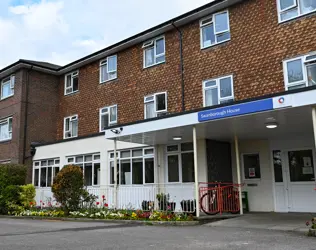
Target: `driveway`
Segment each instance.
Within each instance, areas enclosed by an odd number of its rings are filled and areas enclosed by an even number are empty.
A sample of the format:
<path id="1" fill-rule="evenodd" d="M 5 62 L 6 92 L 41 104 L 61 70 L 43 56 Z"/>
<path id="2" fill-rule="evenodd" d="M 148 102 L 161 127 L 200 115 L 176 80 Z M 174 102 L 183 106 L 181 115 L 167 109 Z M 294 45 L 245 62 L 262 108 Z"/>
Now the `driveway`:
<path id="1" fill-rule="evenodd" d="M 228 250 L 237 249 L 249 250 L 264 249 L 296 250 L 299 249 L 308 250 L 315 249 L 315 239 L 306 237 L 301 233 L 264 230 L 260 229 L 240 229 L 225 227 L 209 227 L 205 226 L 183 227 L 144 226 L 106 223 L 46 221 L 41 221 L 17 219 L 0 219 L 0 250 L 53 250 L 57 249 L 66 250 L 99 250 L 110 249 L 131 250 L 166 249 L 170 250 L 181 249 L 199 250 L 206 249 Z"/>

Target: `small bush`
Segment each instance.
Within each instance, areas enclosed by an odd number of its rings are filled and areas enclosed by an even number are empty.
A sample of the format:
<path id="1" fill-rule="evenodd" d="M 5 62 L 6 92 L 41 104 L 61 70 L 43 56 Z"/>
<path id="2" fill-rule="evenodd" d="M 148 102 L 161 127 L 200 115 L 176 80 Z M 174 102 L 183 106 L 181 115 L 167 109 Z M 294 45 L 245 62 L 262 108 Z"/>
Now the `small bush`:
<path id="1" fill-rule="evenodd" d="M 78 210 L 83 199 L 87 197 L 87 192 L 84 188 L 84 184 L 83 173 L 80 167 L 73 165 L 65 165 L 61 170 L 54 179 L 52 189 L 56 201 L 60 203 L 66 214 L 72 211 Z"/>
<path id="2" fill-rule="evenodd" d="M 26 180 L 27 172 L 27 167 L 22 165 L 14 164 L 5 164 L 0 166 L 0 196 L 1 194 L 2 190 L 8 186 L 13 185 L 24 185 Z"/>
<path id="3" fill-rule="evenodd" d="M 34 199 L 36 194 L 36 190 L 34 186 L 32 184 L 28 184 L 20 187 L 20 199 L 21 203 L 24 208 L 29 208 L 35 204 L 36 203 Z"/>
<path id="4" fill-rule="evenodd" d="M 12 185 L 5 187 L 2 191 L 2 193 L 0 197 L 0 213 L 3 214 L 7 214 L 9 211 L 8 206 L 12 204 L 20 204 L 20 192 L 21 188 L 19 186 Z"/>

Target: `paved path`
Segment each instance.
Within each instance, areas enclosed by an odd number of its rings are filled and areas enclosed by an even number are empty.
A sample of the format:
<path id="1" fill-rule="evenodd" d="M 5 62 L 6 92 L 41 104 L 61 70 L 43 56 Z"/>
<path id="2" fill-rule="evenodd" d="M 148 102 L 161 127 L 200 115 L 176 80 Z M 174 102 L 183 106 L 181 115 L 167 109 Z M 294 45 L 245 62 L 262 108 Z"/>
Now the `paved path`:
<path id="1" fill-rule="evenodd" d="M 294 232 L 289 232 L 273 231 L 257 229 L 250 230 L 230 228 L 201 226 L 187 227 L 140 226 L 119 224 L 103 223 L 45 221 L 6 219 L 0 219 L 0 250 L 53 250 L 57 249 L 62 250 L 101 250 L 105 249 L 136 250 L 147 250 L 166 249 L 170 250 L 181 249 L 200 250 L 205 249 L 230 250 L 234 249 L 253 250 L 259 249 L 270 250 L 295 250 L 299 249 L 308 250 L 316 249 L 315 243 L 315 239 L 306 237 L 302 233 Z"/>

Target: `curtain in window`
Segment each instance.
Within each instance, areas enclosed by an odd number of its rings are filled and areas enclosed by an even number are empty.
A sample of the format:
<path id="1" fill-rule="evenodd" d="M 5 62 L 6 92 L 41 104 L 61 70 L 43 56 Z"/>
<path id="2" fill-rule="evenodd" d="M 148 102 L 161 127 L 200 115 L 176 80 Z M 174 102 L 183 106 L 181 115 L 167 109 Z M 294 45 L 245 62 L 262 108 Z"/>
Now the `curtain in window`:
<path id="1" fill-rule="evenodd" d="M 203 45 L 205 47 L 206 47 L 211 45 L 215 43 L 215 40 L 214 27 L 213 23 L 210 25 L 202 28 Z"/>
<path id="2" fill-rule="evenodd" d="M 77 121 L 72 121 L 72 136 L 77 136 L 78 134 L 78 121 L 76 120 Z"/>
<path id="3" fill-rule="evenodd" d="M 154 63 L 154 47 L 148 49 L 146 49 L 145 54 L 145 65 L 148 66 L 153 65 Z"/>
<path id="4" fill-rule="evenodd" d="M 108 77 L 107 68 L 107 64 L 103 64 L 105 65 L 100 66 L 101 76 L 101 82 L 107 81 L 109 79 Z"/>
<path id="5" fill-rule="evenodd" d="M 155 109 L 154 102 L 149 102 L 151 103 L 147 103 L 145 104 L 146 110 L 146 118 L 151 118 L 155 117 Z"/>
<path id="6" fill-rule="evenodd" d="M 218 92 L 217 88 L 211 88 L 213 89 L 209 89 L 205 90 L 205 102 L 206 106 L 210 106 L 217 105 L 218 103 Z"/>
<path id="7" fill-rule="evenodd" d="M 309 65 L 308 64 L 307 69 L 308 85 L 311 86 L 316 85 L 316 62 L 315 64 Z"/>
<path id="8" fill-rule="evenodd" d="M 299 0 L 300 2 L 301 13 L 304 14 L 312 11 L 316 9 L 316 1 L 314 0 Z"/>
<path id="9" fill-rule="evenodd" d="M 0 124 L 0 141 L 1 139 L 5 139 L 9 138 L 9 127 L 8 123 L 2 123 L 4 124 Z"/>
<path id="10" fill-rule="evenodd" d="M 115 122 L 117 119 L 117 108 L 118 107 L 114 106 L 110 108 L 110 122 Z"/>

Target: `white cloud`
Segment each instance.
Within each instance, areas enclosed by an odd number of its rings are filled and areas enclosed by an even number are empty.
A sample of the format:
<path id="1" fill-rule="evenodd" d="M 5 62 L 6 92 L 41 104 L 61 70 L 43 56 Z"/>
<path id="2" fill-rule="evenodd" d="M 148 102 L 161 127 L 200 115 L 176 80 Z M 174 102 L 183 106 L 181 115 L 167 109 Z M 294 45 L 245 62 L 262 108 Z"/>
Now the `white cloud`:
<path id="1" fill-rule="evenodd" d="M 0 36 L 0 68 L 22 58 L 47 61 L 63 65 L 128 37 L 144 30 L 211 1 L 212 0 L 160 0 L 157 5 L 157 1 L 149 0 L 135 0 L 131 1 L 123 0 L 44 0 L 23 0 L 19 0 L 20 4 L 14 6 L 10 6 L 10 0 L 0 0 L 0 34 L 6 34 Z"/>

